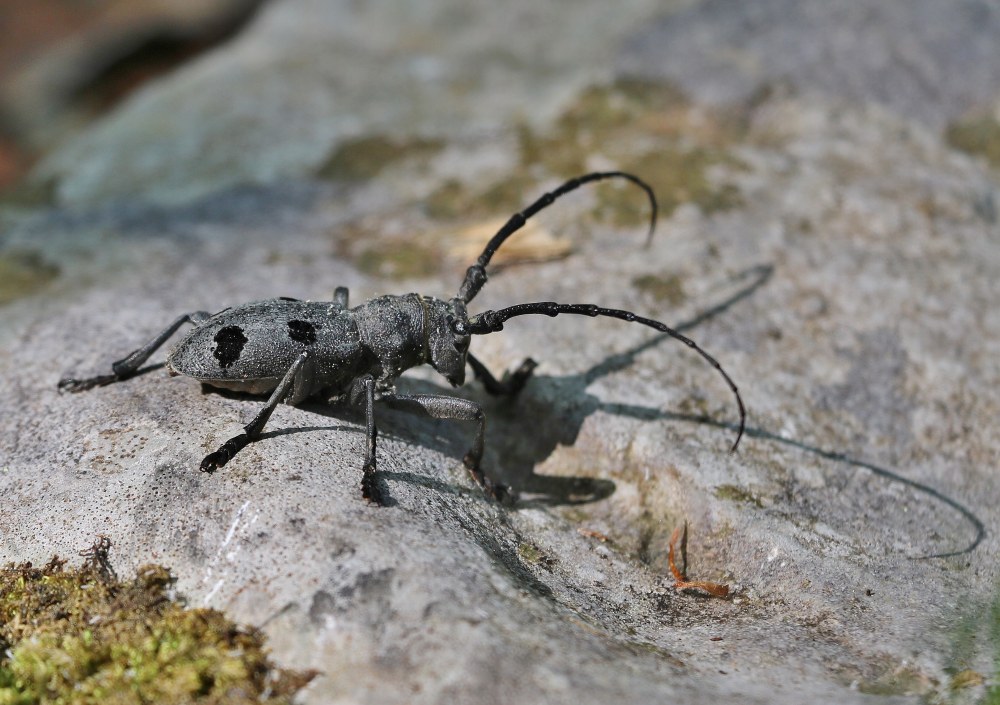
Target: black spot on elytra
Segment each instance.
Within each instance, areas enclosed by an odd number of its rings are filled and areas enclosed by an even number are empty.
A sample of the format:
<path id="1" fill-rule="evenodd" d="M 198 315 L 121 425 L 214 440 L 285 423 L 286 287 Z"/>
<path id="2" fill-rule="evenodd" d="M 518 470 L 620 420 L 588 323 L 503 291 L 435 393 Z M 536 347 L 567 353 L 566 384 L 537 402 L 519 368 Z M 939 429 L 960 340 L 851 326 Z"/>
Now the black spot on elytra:
<path id="1" fill-rule="evenodd" d="M 239 326 L 227 326 L 220 329 L 213 339 L 218 344 L 212 354 L 218 360 L 222 368 L 227 368 L 239 359 L 247 339 Z"/>
<path id="2" fill-rule="evenodd" d="M 292 340 L 304 343 L 308 345 L 316 342 L 316 326 L 310 322 L 299 320 L 289 320 L 288 325 L 289 336 Z"/>

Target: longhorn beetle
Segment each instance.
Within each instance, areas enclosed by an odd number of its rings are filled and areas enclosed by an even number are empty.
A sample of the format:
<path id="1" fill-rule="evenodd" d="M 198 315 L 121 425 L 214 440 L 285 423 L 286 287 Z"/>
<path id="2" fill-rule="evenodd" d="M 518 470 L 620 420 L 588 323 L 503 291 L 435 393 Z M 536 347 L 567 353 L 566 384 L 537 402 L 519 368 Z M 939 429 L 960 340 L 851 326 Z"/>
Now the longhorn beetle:
<path id="1" fill-rule="evenodd" d="M 456 388 L 464 383 L 467 363 L 491 395 L 514 395 L 523 387 L 537 364 L 530 358 L 498 380 L 469 350 L 471 336 L 500 332 L 508 319 L 526 314 L 603 316 L 646 325 L 681 341 L 705 359 L 721 374 L 737 399 L 740 424 L 731 450 L 735 452 L 744 431 L 746 411 L 736 385 L 716 360 L 686 336 L 660 322 L 626 311 L 589 304 L 525 303 L 469 317 L 466 306 L 487 282 L 486 268 L 498 248 L 530 218 L 563 195 L 587 183 L 613 178 L 625 179 L 644 190 L 652 207 L 647 245 L 656 225 L 657 203 L 651 187 L 633 174 L 612 171 L 591 173 L 569 180 L 509 219 L 490 240 L 476 262 L 469 267 L 456 297 L 446 300 L 415 294 L 381 296 L 349 309 L 347 288 L 337 287 L 331 302 L 313 302 L 282 298 L 248 303 L 213 314 L 201 311 L 181 315 L 149 342 L 112 365 L 112 374 L 82 379 L 63 378 L 58 384 L 59 390 L 78 392 L 127 379 L 186 322 L 196 326 L 170 352 L 165 365 L 171 375 L 187 375 L 214 387 L 271 396 L 240 434 L 228 440 L 202 460 L 200 470 L 210 472 L 228 463 L 238 451 L 257 439 L 278 403 L 296 405 L 312 396 L 346 396 L 351 404 L 365 409 L 367 440 L 361 487 L 364 498 L 379 505 L 385 502 L 376 480 L 375 403 L 436 418 L 474 421 L 477 426 L 473 445 L 462 461 L 477 484 L 491 497 L 500 501 L 509 495 L 509 489 L 493 481 L 480 467 L 484 446 L 485 416 L 479 403 L 442 395 L 396 393 L 395 381 L 406 369 L 428 363 Z"/>

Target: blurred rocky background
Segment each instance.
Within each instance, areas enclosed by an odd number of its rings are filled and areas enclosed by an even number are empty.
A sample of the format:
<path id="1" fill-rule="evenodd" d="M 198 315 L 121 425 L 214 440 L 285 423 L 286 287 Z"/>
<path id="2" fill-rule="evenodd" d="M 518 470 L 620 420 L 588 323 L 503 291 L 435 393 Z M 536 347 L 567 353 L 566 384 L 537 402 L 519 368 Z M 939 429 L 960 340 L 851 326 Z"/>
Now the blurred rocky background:
<path id="1" fill-rule="evenodd" d="M 5 39 L 0 47 L 0 188 L 8 188 L 19 182 L 38 156 L 106 113 L 142 84 L 169 71 L 236 34 L 254 15 L 262 0 L 224 0 L 204 2 L 139 2 L 42 0 L 38 2 L 6 0 L 0 4 L 0 28 Z"/>
<path id="2" fill-rule="evenodd" d="M 320 673 L 298 696 L 305 703 L 566 702 L 996 702 L 1000 695 L 1000 579 L 998 575 L 1000 326 L 995 283 L 1000 277 L 1000 5 L 988 0 L 758 0 L 489 2 L 473 0 L 134 2 L 0 2 L 0 487 L 0 560 L 44 562 L 55 553 L 70 558 L 105 534 L 119 575 L 151 562 L 170 567 L 186 600 L 263 629 L 278 665 Z M 614 321 L 525 318 L 474 342 L 474 351 L 498 373 L 531 356 L 542 363 L 517 400 L 490 400 L 475 382 L 456 392 L 429 372 L 400 383 L 410 391 L 464 394 L 488 413 L 487 468 L 523 495 L 513 508 L 486 501 L 460 468 L 472 428 L 381 412 L 379 460 L 391 507 L 370 507 L 360 497 L 361 420 L 351 410 L 319 402 L 275 411 L 264 438 L 211 477 L 197 472 L 198 461 L 250 419 L 261 402 L 215 394 L 159 370 L 76 396 L 56 393 L 59 378 L 101 373 L 180 314 L 282 295 L 321 301 L 344 284 L 356 303 L 382 292 L 452 295 L 484 242 L 504 218 L 567 177 L 604 168 L 631 170 L 654 185 L 662 208 L 657 235 L 643 247 L 647 205 L 637 189 L 605 183 L 562 198 L 510 241 L 472 311 L 540 300 L 601 303 L 673 324 L 717 357 L 740 386 L 749 409 L 747 438 L 729 455 L 737 416 L 729 392 L 703 360 L 647 329 Z M 688 576 L 730 585 L 726 600 L 675 590 L 667 555 L 673 530 L 688 523 Z"/>

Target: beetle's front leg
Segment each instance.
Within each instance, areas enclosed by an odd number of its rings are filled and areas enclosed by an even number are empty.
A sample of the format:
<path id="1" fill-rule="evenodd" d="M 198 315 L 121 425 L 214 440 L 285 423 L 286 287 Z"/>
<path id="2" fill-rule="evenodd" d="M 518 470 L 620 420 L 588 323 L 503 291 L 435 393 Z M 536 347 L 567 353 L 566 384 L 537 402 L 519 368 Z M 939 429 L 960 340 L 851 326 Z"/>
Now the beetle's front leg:
<path id="1" fill-rule="evenodd" d="M 150 341 L 124 358 L 112 363 L 112 375 L 100 375 L 84 379 L 66 378 L 59 381 L 58 386 L 59 391 L 79 392 L 87 390 L 97 386 L 103 386 L 126 379 L 134 375 L 141 365 L 177 331 L 185 323 L 200 324 L 212 316 L 209 312 L 199 311 L 181 315 Z"/>
<path id="2" fill-rule="evenodd" d="M 250 443 L 258 439 L 266 423 L 276 407 L 294 391 L 295 385 L 304 383 L 301 373 L 304 364 L 308 356 L 308 352 L 302 352 L 286 373 L 268 400 L 264 407 L 244 429 L 242 433 L 228 440 L 216 451 L 206 456 L 201 462 L 200 469 L 205 472 L 211 472 L 224 465 L 238 452 Z"/>
<path id="3" fill-rule="evenodd" d="M 460 398 L 441 395 L 397 395 L 384 395 L 380 400 L 391 408 L 434 418 L 474 421 L 478 424 L 472 446 L 463 458 L 463 462 L 474 480 L 492 498 L 498 501 L 514 501 L 516 497 L 510 488 L 494 481 L 482 471 L 481 464 L 484 448 L 485 424 L 485 415 L 480 405 L 472 401 Z"/>

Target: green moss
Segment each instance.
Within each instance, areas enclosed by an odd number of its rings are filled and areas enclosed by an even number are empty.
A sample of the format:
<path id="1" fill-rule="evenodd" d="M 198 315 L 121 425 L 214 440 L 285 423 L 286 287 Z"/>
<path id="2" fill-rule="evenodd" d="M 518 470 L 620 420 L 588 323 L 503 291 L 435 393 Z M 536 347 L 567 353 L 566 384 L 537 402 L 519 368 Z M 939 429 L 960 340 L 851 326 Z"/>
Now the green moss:
<path id="1" fill-rule="evenodd" d="M 565 134 L 558 132 L 541 135 L 523 125 L 518 128 L 518 145 L 522 164 L 525 166 L 541 164 L 551 173 L 565 179 L 587 172 L 586 163 L 587 152 L 580 145 L 575 134 Z"/>
<path id="2" fill-rule="evenodd" d="M 533 543 L 527 542 L 523 542 L 518 545 L 518 553 L 521 559 L 526 563 L 539 566 L 549 571 L 555 563 L 555 559 L 544 552 L 540 547 Z"/>
<path id="3" fill-rule="evenodd" d="M 0 192 L 0 205 L 9 205 L 22 208 L 31 208 L 47 206 L 56 203 L 58 191 L 58 180 L 54 177 L 43 179 L 24 178 Z"/>
<path id="4" fill-rule="evenodd" d="M 979 629 L 982 625 L 980 611 L 965 613 L 952 632 L 949 666 L 946 670 L 953 674 L 969 669 L 975 662 L 977 651 L 980 647 L 977 641 Z"/>
<path id="5" fill-rule="evenodd" d="M 985 705 L 1000 705 L 1000 589 L 988 604 L 981 602 L 970 605 L 952 632 L 949 662 L 946 672 L 951 675 L 950 689 L 957 690 L 978 686 L 986 682 L 991 682 L 982 701 Z M 992 678 L 973 670 L 985 648 L 992 657 L 993 667 Z"/>
<path id="6" fill-rule="evenodd" d="M 356 266 L 365 273 L 374 276 L 381 276 L 401 280 L 429 276 L 436 272 L 441 260 L 441 254 L 435 249 L 416 242 L 398 241 L 388 242 L 363 250 L 355 259 Z"/>
<path id="7" fill-rule="evenodd" d="M 533 544 L 523 542 L 519 544 L 518 549 L 519 556 L 526 562 L 534 564 L 539 562 L 544 555 L 540 549 Z"/>
<path id="8" fill-rule="evenodd" d="M 627 126 L 633 123 L 637 117 L 654 115 L 661 119 L 674 110 L 685 110 L 690 107 L 690 102 L 686 95 L 676 86 L 667 82 L 649 80 L 638 78 L 620 78 L 607 86 L 593 86 L 583 92 L 580 98 L 560 119 L 560 125 L 568 129 L 591 129 L 595 127 L 606 129 Z"/>
<path id="9" fill-rule="evenodd" d="M 966 688 L 975 687 L 984 683 L 985 679 L 983 675 L 971 669 L 967 669 L 954 674 L 949 685 L 950 690 L 961 690 Z"/>
<path id="10" fill-rule="evenodd" d="M 541 136 L 523 126 L 519 129 L 518 136 L 522 162 L 528 165 L 542 164 L 553 174 L 566 178 L 588 171 L 586 161 L 589 156 L 609 150 L 617 151 L 618 144 L 625 142 L 629 133 L 649 133 L 657 128 L 652 124 L 660 119 L 668 120 L 673 111 L 687 107 L 687 101 L 681 93 L 670 85 L 637 80 L 623 79 L 609 85 L 592 86 L 584 90 L 561 114 L 552 130 Z"/>
<path id="11" fill-rule="evenodd" d="M 644 275 L 632 279 L 632 285 L 642 292 L 651 296 L 658 302 L 676 306 L 683 302 L 686 297 L 683 289 L 681 277 L 675 274 L 665 275 L 666 276 Z"/>
<path id="12" fill-rule="evenodd" d="M 468 219 L 515 212 L 534 196 L 539 166 L 549 175 L 567 178 L 589 171 L 588 161 L 601 154 L 621 169 L 642 175 L 655 189 L 662 214 L 669 216 L 680 203 L 694 202 L 707 214 L 735 207 L 743 202 L 733 184 L 710 184 L 705 171 L 714 164 L 737 164 L 725 150 L 739 135 L 728 121 L 701 115 L 696 122 L 690 115 L 690 106 L 681 93 L 669 85 L 625 80 L 605 86 L 593 86 L 585 90 L 565 109 L 549 130 L 539 132 L 524 124 L 515 127 L 521 168 L 514 177 L 507 177 L 482 189 L 471 189 L 459 180 L 447 180 L 424 201 L 425 214 L 434 219 Z M 629 185 L 605 183 L 599 187 L 597 217 L 625 227 L 643 223 L 648 219 L 648 205 Z M 358 151 L 392 152 L 392 146 L 379 143 Z M 692 129 L 703 144 L 691 145 Z M 344 156 L 330 163 L 349 161 Z"/>
<path id="13" fill-rule="evenodd" d="M 934 689 L 937 683 L 925 674 L 911 667 L 893 667 L 880 677 L 871 681 L 859 681 L 857 690 L 866 694 L 881 696 L 901 696 L 926 695 Z"/>
<path id="14" fill-rule="evenodd" d="M 685 663 L 666 649 L 650 642 L 640 641 L 631 641 L 624 644 L 627 649 L 632 653 L 638 655 L 651 655 L 659 658 L 673 665 L 681 668 L 685 667 Z"/>
<path id="15" fill-rule="evenodd" d="M 714 493 L 717 498 L 735 502 L 752 504 L 757 507 L 762 507 L 760 499 L 747 490 L 736 485 L 724 484 L 716 487 Z"/>
<path id="16" fill-rule="evenodd" d="M 737 186 L 731 183 L 723 183 L 716 187 L 709 187 L 693 201 L 701 208 L 703 213 L 708 214 L 734 209 L 743 206 L 745 202 Z"/>
<path id="17" fill-rule="evenodd" d="M 569 522 L 574 525 L 584 526 L 592 519 L 591 513 L 581 505 L 571 505 L 560 508 L 560 514 Z"/>
<path id="18" fill-rule="evenodd" d="M 29 250 L 9 250 L 0 252 L 0 305 L 32 294 L 43 288 L 58 276 L 61 270 L 55 265 L 48 262 L 37 252 Z"/>
<path id="19" fill-rule="evenodd" d="M 988 690 L 985 702 L 989 705 L 1000 705 L 1000 590 L 994 596 L 988 615 L 988 632 L 993 652 L 993 683 Z"/>
<path id="20" fill-rule="evenodd" d="M 506 179 L 494 184 L 473 197 L 473 214 L 480 215 L 499 214 L 508 215 L 520 210 L 528 205 L 527 201 L 541 195 L 537 193 L 529 192 L 535 184 L 535 180 L 525 176 Z"/>
<path id="21" fill-rule="evenodd" d="M 708 179 L 707 168 L 717 164 L 739 165 L 726 150 L 743 135 L 736 122 L 722 115 L 700 112 L 696 118 L 685 96 L 670 85 L 624 80 L 608 85 L 588 88 L 560 115 L 552 129 L 541 135 L 522 125 L 518 132 L 521 160 L 525 166 L 543 165 L 551 174 L 566 178 L 588 171 L 588 160 L 601 154 L 619 169 L 633 173 L 650 183 L 656 193 L 662 215 L 668 216 L 682 203 L 694 203 L 709 214 L 739 206 L 743 200 L 733 184 L 716 185 Z M 599 186 L 596 216 L 618 226 L 640 225 L 648 220 L 648 206 L 627 183 L 606 183 Z"/>
<path id="22" fill-rule="evenodd" d="M 429 217 L 442 220 L 449 220 L 463 215 L 470 201 L 470 192 L 459 180 L 449 179 L 428 196 L 423 203 L 424 211 Z"/>
<path id="23" fill-rule="evenodd" d="M 993 167 L 1000 167 L 1000 121 L 991 116 L 983 116 L 953 123 L 948 126 L 945 134 L 946 140 L 953 148 L 975 155 L 984 156 Z"/>
<path id="24" fill-rule="evenodd" d="M 444 145 L 443 141 L 417 138 L 397 139 L 381 135 L 372 135 L 341 142 L 330 156 L 318 170 L 317 175 L 322 178 L 338 180 L 367 180 L 376 176 L 387 167 L 411 158 L 429 158 L 441 150 Z"/>
<path id="25" fill-rule="evenodd" d="M 482 191 L 473 191 L 457 180 L 447 180 L 424 201 L 423 206 L 427 216 L 440 220 L 452 220 L 482 218 L 498 215 L 508 215 L 524 207 L 527 199 L 539 195 L 534 193 L 528 193 L 535 182 L 529 176 L 515 176 L 492 184 Z"/>
<path id="26" fill-rule="evenodd" d="M 42 568 L 10 564 L 0 570 L 0 705 L 120 703 L 206 703 L 234 705 L 259 701 L 267 691 L 271 703 L 287 703 L 315 674 L 276 669 L 265 654 L 261 633 L 239 627 L 213 609 L 186 609 L 171 598 L 172 577 L 164 567 L 144 566 L 132 581 L 117 581 L 94 561 L 80 569 L 66 570 L 63 562 L 55 558 Z"/>
<path id="27" fill-rule="evenodd" d="M 599 156 L 617 169 L 632 172 L 649 182 L 656 192 L 661 214 L 668 217 L 681 203 L 694 203 L 708 214 L 737 207 L 744 202 L 734 184 L 714 184 L 706 173 L 714 165 L 740 166 L 727 149 L 744 135 L 737 122 L 723 115 L 694 109 L 680 91 L 667 84 L 622 79 L 613 84 L 588 87 L 564 110 L 549 130 L 539 131 L 524 123 L 515 128 L 521 167 L 513 177 L 507 177 L 482 189 L 471 189 L 458 180 L 448 180 L 428 197 L 423 205 L 428 216 L 437 219 L 467 219 L 515 212 L 537 195 L 536 181 L 543 177 L 569 178 L 592 170 L 592 160 Z M 606 182 L 597 187 L 597 219 L 627 228 L 646 223 L 649 217 L 647 201 L 630 184 Z"/>
<path id="28" fill-rule="evenodd" d="M 621 80 L 584 89 L 563 111 L 548 130 L 538 130 L 524 122 L 515 128 L 520 169 L 491 183 L 473 185 L 455 178 L 444 182 L 421 202 L 427 217 L 437 220 L 478 220 L 516 212 L 539 194 L 538 182 L 575 176 L 592 170 L 597 159 L 612 168 L 632 172 L 649 182 L 656 192 L 661 215 L 668 216 L 682 203 L 693 203 L 709 214 L 741 206 L 743 199 L 732 183 L 717 183 L 707 175 L 710 168 L 717 165 L 737 167 L 741 164 L 728 150 L 745 135 L 745 127 L 724 113 L 693 107 L 682 93 L 669 84 L 632 80 Z M 437 153 L 445 143 L 437 140 L 391 138 L 380 134 L 341 143 L 318 172 L 322 176 L 334 179 L 358 180 L 374 178 L 389 166 L 408 159 L 427 158 Z M 646 223 L 649 216 L 647 201 L 630 184 L 605 182 L 597 187 L 594 216 L 600 221 L 628 228 Z M 421 246 L 386 247 L 361 253 L 359 265 L 367 271 L 399 278 L 423 275 L 436 270 L 427 264 L 440 258 Z"/>
<path id="29" fill-rule="evenodd" d="M 643 154 L 621 160 L 618 166 L 624 170 L 639 175 L 650 184 L 656 194 L 661 214 L 668 218 L 680 204 L 695 203 L 704 213 L 709 214 L 737 207 L 743 203 L 737 188 L 730 184 L 714 185 L 708 178 L 707 169 L 728 159 L 724 153 L 701 147 L 688 148 L 665 144 Z M 646 204 L 622 184 L 605 183 L 598 187 L 598 205 L 595 216 L 619 226 L 638 226 L 647 223 L 649 216 Z"/>

